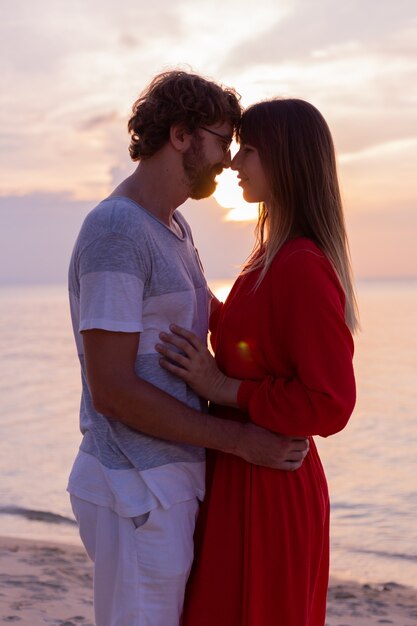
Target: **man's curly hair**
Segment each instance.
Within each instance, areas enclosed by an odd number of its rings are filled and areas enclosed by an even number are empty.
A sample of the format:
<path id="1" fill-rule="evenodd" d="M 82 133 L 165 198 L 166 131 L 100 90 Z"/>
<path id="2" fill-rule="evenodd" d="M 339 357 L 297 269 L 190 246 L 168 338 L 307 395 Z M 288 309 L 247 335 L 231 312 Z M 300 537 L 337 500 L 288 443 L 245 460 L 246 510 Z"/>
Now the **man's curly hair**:
<path id="1" fill-rule="evenodd" d="M 234 89 L 223 87 L 194 74 L 175 70 L 162 73 L 156 76 L 134 104 L 132 108 L 132 114 L 128 123 L 128 129 L 131 136 L 131 142 L 129 148 L 130 155 L 133 161 L 142 160 L 152 156 L 168 141 L 170 128 L 174 124 L 183 124 L 186 131 L 191 133 L 201 126 L 208 126 L 219 123 L 229 122 L 235 130 L 241 116 L 240 96 Z"/>

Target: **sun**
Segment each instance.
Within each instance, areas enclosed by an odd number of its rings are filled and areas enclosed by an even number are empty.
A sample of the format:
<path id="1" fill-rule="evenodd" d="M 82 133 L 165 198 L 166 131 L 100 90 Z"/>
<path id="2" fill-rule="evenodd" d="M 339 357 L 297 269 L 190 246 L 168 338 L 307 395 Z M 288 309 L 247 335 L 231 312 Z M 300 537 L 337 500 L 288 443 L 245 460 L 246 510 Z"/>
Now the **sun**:
<path id="1" fill-rule="evenodd" d="M 217 178 L 217 186 L 213 195 L 217 202 L 224 208 L 229 210 L 226 216 L 226 221 L 253 221 L 257 219 L 258 211 L 258 203 L 247 203 L 243 198 L 241 189 L 238 185 L 237 174 L 230 169 L 225 169 Z"/>

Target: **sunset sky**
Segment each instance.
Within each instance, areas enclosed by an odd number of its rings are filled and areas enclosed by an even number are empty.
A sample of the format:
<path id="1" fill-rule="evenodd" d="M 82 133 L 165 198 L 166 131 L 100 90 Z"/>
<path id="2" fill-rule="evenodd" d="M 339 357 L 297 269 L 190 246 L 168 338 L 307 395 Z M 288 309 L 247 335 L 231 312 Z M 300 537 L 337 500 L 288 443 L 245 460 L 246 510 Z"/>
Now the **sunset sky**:
<path id="1" fill-rule="evenodd" d="M 156 72 L 177 67 L 186 68 L 238 89 L 244 106 L 273 95 L 306 98 L 320 109 L 332 129 L 336 147 L 354 268 L 357 277 L 417 277 L 417 3 L 413 0 L 350 0 L 344 3 L 331 0 L 217 0 L 205 1 L 141 0 L 0 0 L 0 61 L 2 89 L 0 115 L 0 283 L 29 283 L 64 282 L 71 247 L 84 215 L 133 169 L 128 156 L 126 123 L 132 103 Z M 241 211 L 239 195 L 221 207 L 215 198 L 198 202 L 188 201 L 183 209 L 194 230 L 195 239 L 210 279 L 231 278 L 250 250 L 254 223 L 237 219 L 254 214 L 254 206 Z"/>

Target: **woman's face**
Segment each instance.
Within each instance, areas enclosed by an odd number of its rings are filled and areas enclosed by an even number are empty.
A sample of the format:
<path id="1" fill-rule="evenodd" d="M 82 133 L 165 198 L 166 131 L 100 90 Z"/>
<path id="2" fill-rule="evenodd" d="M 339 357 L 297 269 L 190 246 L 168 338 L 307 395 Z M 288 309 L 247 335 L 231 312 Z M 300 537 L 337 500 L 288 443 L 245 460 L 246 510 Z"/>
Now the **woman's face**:
<path id="1" fill-rule="evenodd" d="M 269 185 L 266 178 L 257 149 L 247 144 L 241 144 L 238 152 L 233 159 L 231 165 L 231 169 L 238 172 L 239 184 L 243 190 L 243 197 L 248 202 L 264 202 L 268 204 L 270 193 Z"/>

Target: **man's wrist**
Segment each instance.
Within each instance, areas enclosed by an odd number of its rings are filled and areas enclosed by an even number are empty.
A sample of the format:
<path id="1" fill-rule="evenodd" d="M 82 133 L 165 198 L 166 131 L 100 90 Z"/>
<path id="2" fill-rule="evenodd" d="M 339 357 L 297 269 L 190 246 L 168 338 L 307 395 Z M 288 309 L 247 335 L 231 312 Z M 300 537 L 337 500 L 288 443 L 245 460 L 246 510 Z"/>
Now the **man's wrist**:
<path id="1" fill-rule="evenodd" d="M 247 433 L 246 424 L 229 420 L 221 420 L 227 422 L 226 429 L 227 427 L 227 441 L 226 446 L 222 447 L 222 451 L 237 456 L 246 460 L 248 455 L 248 449 L 250 449 L 250 440 Z"/>

